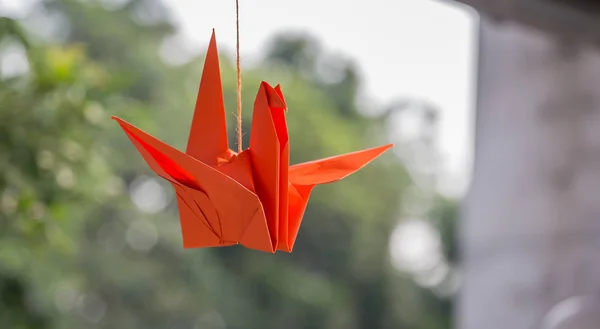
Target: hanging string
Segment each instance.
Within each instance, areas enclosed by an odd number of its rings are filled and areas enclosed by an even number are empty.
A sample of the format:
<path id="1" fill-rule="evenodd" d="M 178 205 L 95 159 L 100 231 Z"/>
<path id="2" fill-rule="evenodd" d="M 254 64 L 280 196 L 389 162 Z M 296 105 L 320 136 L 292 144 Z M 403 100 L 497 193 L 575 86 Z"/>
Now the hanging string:
<path id="1" fill-rule="evenodd" d="M 239 0 L 236 0 L 236 44 L 237 66 L 237 137 L 238 153 L 242 153 L 242 104 L 241 89 L 242 85 L 241 76 L 240 53 L 240 47 L 239 24 Z"/>

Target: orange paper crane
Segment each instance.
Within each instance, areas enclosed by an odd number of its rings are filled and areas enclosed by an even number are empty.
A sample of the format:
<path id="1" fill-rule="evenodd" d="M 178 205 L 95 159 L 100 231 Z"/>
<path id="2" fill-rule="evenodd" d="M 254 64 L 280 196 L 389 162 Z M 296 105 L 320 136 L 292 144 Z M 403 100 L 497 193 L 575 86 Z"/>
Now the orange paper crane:
<path id="1" fill-rule="evenodd" d="M 250 137 L 250 147 L 238 154 L 228 147 L 225 113 L 216 40 L 213 32 L 205 62 L 186 152 L 181 152 L 121 119 L 114 117 L 153 171 L 171 183 L 176 191 L 184 248 L 213 247 L 241 244 L 246 247 L 272 253 L 278 250 L 291 252 L 293 248 L 311 191 L 317 185 L 337 181 L 359 170 L 393 145 L 388 145 L 310 162 L 289 166 L 289 145 L 287 127 L 285 118 L 286 104 L 279 86 L 273 88 L 265 82 L 261 83 L 255 102 Z"/>

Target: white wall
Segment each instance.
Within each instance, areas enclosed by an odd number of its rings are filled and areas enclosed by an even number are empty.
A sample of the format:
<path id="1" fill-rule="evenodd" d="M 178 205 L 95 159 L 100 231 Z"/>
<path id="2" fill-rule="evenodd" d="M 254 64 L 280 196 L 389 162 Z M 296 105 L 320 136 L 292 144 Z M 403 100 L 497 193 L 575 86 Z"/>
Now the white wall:
<path id="1" fill-rule="evenodd" d="M 600 292 L 600 52 L 587 48 L 573 49 L 571 54 L 564 52 L 556 41 L 540 32 L 513 25 L 497 25 L 483 18 L 481 22 L 479 77 L 475 140 L 474 176 L 466 203 L 461 230 L 464 266 L 463 288 L 458 299 L 458 328 L 463 329 L 527 329 L 541 328 L 600 329 L 600 312 L 595 300 Z"/>

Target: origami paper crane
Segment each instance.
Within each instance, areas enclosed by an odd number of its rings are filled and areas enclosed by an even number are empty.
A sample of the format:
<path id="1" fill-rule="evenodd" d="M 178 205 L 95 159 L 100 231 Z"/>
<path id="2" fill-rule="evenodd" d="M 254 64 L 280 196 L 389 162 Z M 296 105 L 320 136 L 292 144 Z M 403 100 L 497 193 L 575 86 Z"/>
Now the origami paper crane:
<path id="1" fill-rule="evenodd" d="M 186 152 L 181 152 L 117 117 L 113 117 L 120 125 L 152 170 L 158 175 L 171 183 L 176 193 L 183 239 L 184 248 L 213 247 L 241 244 L 246 247 L 272 253 L 279 250 L 288 252 L 292 251 L 311 191 L 317 185 L 337 181 L 355 172 L 370 162 L 392 146 L 387 145 L 315 161 L 290 166 L 288 132 L 284 113 L 287 109 L 283 95 L 279 86 L 273 88 L 265 82 L 261 83 L 254 105 L 249 148 L 238 154 L 228 148 L 226 121 L 218 56 L 215 35 L 213 30 L 203 71 Z"/>

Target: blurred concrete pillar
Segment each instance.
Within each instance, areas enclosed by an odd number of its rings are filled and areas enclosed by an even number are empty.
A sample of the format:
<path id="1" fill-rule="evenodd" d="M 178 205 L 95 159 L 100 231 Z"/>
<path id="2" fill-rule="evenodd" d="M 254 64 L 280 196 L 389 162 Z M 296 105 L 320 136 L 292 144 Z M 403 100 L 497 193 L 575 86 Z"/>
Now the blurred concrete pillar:
<path id="1" fill-rule="evenodd" d="M 541 32 L 515 25 L 499 25 L 483 18 L 481 24 L 474 175 L 470 191 L 466 201 L 460 230 L 464 267 L 463 288 L 458 298 L 457 322 L 460 329 L 600 329 L 600 53 L 598 49 L 569 45 Z"/>

